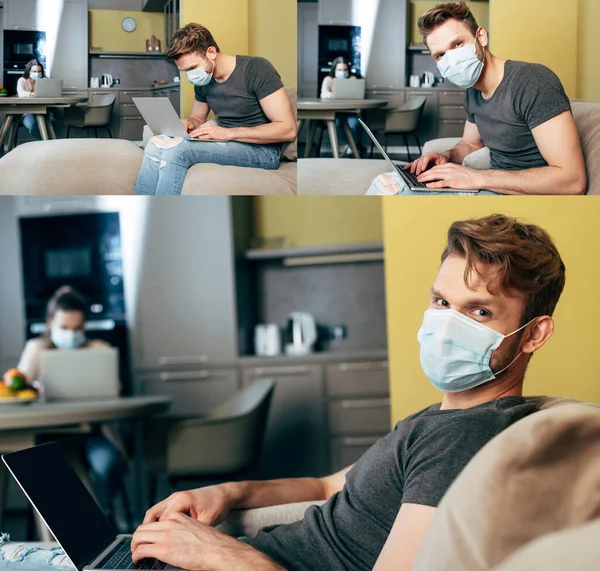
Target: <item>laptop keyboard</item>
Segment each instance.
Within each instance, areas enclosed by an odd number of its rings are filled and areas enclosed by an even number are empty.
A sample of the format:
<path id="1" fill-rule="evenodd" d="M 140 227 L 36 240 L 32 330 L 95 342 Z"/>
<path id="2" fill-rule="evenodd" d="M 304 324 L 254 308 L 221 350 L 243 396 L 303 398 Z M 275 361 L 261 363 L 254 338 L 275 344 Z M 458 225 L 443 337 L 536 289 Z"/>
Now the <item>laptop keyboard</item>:
<path id="1" fill-rule="evenodd" d="M 423 183 L 419 182 L 416 175 L 412 173 L 408 170 L 403 170 L 403 175 L 407 181 L 409 181 L 410 186 L 414 188 L 422 188 L 426 189 L 427 188 Z M 403 167 L 398 167 L 401 168 Z"/>
<path id="2" fill-rule="evenodd" d="M 124 538 L 121 543 L 117 545 L 114 549 L 96 568 L 99 569 L 116 570 L 135 569 L 140 569 L 161 570 L 165 568 L 165 564 L 154 559 L 147 559 L 137 564 L 132 561 L 131 544 L 131 538 Z"/>

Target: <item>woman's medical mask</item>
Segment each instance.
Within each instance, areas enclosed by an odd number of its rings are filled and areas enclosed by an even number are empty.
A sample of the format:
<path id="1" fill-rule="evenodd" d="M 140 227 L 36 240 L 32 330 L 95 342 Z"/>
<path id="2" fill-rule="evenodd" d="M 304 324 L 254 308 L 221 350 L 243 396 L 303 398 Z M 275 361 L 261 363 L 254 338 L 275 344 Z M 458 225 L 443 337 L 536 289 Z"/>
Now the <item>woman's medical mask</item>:
<path id="1" fill-rule="evenodd" d="M 476 43 L 447 51 L 444 57 L 436 64 L 443 77 L 455 85 L 462 88 L 471 88 L 476 84 L 481 76 L 484 67 L 485 61 L 481 61 L 477 57 Z"/>
<path id="2" fill-rule="evenodd" d="M 422 368 L 432 384 L 441 391 L 447 393 L 466 391 L 492 380 L 507 369 L 520 357 L 521 353 L 503 369 L 494 373 L 489 366 L 493 351 L 499 347 L 503 340 L 522 330 L 535 320 L 536 318 L 508 335 L 504 335 L 454 310 L 448 309 L 430 309 L 425 312 L 424 320 L 417 337 L 421 346 L 420 356 Z"/>
<path id="3" fill-rule="evenodd" d="M 86 341 L 86 337 L 83 331 L 77 331 L 64 329 L 57 327 L 52 327 L 50 331 L 51 342 L 59 349 L 67 350 L 70 349 L 76 349 L 84 345 Z"/>
<path id="4" fill-rule="evenodd" d="M 31 72 L 30 74 L 30 78 L 35 81 L 36 81 L 42 78 L 42 73 L 40 72 Z"/>
<path id="5" fill-rule="evenodd" d="M 206 70 L 204 66 L 186 72 L 187 77 L 190 82 L 194 85 L 200 87 L 206 86 L 210 83 L 214 75 L 215 65 L 213 61 L 213 70 L 210 74 L 206 72 Z"/>
<path id="6" fill-rule="evenodd" d="M 338 79 L 345 79 L 349 78 L 349 72 L 345 71 L 336 71 L 335 73 L 335 77 Z"/>

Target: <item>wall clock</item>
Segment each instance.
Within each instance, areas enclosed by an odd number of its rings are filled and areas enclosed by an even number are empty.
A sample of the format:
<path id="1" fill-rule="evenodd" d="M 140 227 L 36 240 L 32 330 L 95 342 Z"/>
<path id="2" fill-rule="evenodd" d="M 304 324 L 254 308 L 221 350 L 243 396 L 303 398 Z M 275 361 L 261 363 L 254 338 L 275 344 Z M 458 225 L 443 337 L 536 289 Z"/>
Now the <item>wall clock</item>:
<path id="1" fill-rule="evenodd" d="M 135 19 L 130 17 L 126 17 L 122 22 L 122 26 L 123 30 L 127 32 L 131 32 L 135 31 L 137 27 L 137 23 Z"/>

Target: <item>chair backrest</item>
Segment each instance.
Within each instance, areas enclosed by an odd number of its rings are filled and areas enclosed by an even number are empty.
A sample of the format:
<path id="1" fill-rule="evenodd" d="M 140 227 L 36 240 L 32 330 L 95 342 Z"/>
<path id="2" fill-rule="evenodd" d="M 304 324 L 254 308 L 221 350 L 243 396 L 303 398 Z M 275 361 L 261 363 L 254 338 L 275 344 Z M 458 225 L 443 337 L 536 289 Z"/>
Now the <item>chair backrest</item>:
<path id="1" fill-rule="evenodd" d="M 88 104 L 86 108 L 85 122 L 85 126 L 105 126 L 110 122 L 116 98 L 116 94 L 96 94 Z"/>
<path id="2" fill-rule="evenodd" d="M 420 122 L 427 99 L 423 96 L 419 96 L 413 98 L 398 108 L 388 110 L 385 128 L 386 132 L 394 132 L 409 133 L 416 130 Z"/>
<path id="3" fill-rule="evenodd" d="M 251 383 L 205 417 L 177 422 L 169 428 L 167 459 L 167 473 L 172 476 L 176 475 L 195 474 L 203 476 L 214 474 L 222 475 L 249 470 L 255 467 L 259 460 L 262 449 L 269 411 L 275 384 L 272 380 L 259 379 Z"/>

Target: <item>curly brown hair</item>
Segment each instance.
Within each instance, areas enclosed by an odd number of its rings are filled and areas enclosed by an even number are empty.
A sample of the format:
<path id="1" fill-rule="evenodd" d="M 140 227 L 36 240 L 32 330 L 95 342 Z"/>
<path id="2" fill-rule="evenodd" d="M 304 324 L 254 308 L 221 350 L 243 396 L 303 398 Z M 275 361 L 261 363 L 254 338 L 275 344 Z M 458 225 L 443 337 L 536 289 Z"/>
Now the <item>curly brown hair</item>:
<path id="1" fill-rule="evenodd" d="M 514 296 L 515 291 L 524 296 L 525 306 L 522 322 L 527 323 L 536 317 L 543 315 L 552 315 L 565 285 L 565 266 L 556 247 L 548 233 L 538 226 L 521 222 L 514 218 L 499 214 L 495 214 L 484 218 L 453 222 L 448 232 L 448 242 L 441 259 L 443 263 L 451 254 L 465 258 L 466 266 L 464 275 L 465 283 L 469 284 L 473 275 L 488 280 L 488 289 L 492 288 L 499 289 L 507 295 Z M 490 269 L 493 277 L 489 280 Z"/>
<path id="2" fill-rule="evenodd" d="M 200 24 L 191 23 L 176 31 L 171 40 L 165 54 L 168 59 L 176 59 L 186 54 L 197 52 L 204 56 L 210 47 L 214 47 L 218 53 L 220 49 L 209 30 Z"/>
<path id="3" fill-rule="evenodd" d="M 427 44 L 427 38 L 433 31 L 449 20 L 454 19 L 466 23 L 473 34 L 475 36 L 479 27 L 477 21 L 466 2 L 452 2 L 440 4 L 420 16 L 418 20 L 418 27 L 423 39 L 424 43 Z"/>

